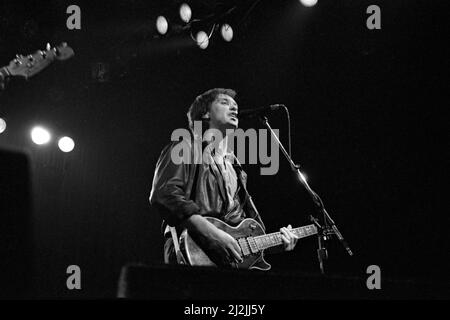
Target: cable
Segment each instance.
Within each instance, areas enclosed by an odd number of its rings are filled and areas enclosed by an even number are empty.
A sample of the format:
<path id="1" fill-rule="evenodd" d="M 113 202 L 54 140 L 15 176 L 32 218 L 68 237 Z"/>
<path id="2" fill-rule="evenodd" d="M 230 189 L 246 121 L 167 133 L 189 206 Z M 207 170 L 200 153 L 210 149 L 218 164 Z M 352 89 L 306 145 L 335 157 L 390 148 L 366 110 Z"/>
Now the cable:
<path id="1" fill-rule="evenodd" d="M 250 7 L 247 11 L 244 16 L 237 24 L 237 26 L 241 26 L 239 25 L 247 18 L 250 13 L 256 6 L 261 0 L 256 0 Z"/>
<path id="2" fill-rule="evenodd" d="M 211 37 L 215 29 L 217 24 L 213 24 L 213 26 L 212 27 L 209 36 L 207 33 L 208 40 L 208 42 Z M 190 35 L 191 39 L 195 42 L 197 42 L 197 39 L 193 37 L 192 31 L 191 30 Z"/>

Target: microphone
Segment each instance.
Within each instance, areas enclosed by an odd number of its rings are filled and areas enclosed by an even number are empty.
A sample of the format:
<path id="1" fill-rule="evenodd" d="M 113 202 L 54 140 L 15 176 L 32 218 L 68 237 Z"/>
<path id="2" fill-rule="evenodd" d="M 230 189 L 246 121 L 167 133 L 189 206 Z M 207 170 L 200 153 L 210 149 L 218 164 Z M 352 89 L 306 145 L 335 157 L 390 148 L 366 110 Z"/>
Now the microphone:
<path id="1" fill-rule="evenodd" d="M 249 109 L 245 109 L 241 111 L 238 112 L 238 118 L 240 119 L 257 117 L 258 116 L 262 116 L 279 109 L 285 105 L 281 104 L 273 104 L 275 105 L 271 105 L 264 107 Z"/>

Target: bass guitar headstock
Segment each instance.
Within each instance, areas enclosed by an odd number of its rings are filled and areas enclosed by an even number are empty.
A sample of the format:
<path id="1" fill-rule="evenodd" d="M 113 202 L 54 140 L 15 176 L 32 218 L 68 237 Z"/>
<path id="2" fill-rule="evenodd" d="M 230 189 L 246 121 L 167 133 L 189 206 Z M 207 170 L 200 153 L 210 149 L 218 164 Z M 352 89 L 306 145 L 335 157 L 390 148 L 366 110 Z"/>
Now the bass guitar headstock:
<path id="1" fill-rule="evenodd" d="M 21 55 L 17 55 L 16 58 L 11 61 L 8 66 L 4 67 L 8 76 L 20 76 L 26 79 L 30 78 L 44 69 L 49 65 L 55 60 L 66 60 L 70 58 L 74 55 L 73 49 L 68 46 L 67 43 L 63 43 L 58 46 L 52 48 L 48 43 L 45 50 L 39 50 L 32 54 L 25 56 Z"/>

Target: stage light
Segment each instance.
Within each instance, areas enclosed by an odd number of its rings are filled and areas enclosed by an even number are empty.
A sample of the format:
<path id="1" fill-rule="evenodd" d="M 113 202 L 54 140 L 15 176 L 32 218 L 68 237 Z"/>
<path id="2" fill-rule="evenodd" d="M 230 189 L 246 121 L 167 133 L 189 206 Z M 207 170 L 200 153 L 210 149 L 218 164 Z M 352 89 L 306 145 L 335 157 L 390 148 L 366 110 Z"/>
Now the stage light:
<path id="1" fill-rule="evenodd" d="M 299 175 L 296 175 L 297 180 L 298 182 L 304 184 L 302 183 L 306 183 L 308 178 L 306 174 L 300 171 L 299 170 Z"/>
<path id="2" fill-rule="evenodd" d="M 315 5 L 316 5 L 318 0 L 300 0 L 300 1 L 303 5 L 307 7 L 311 7 Z"/>
<path id="3" fill-rule="evenodd" d="M 306 182 L 308 177 L 307 176 L 305 173 L 301 172 L 300 171 L 300 176 L 302 180 Z"/>
<path id="4" fill-rule="evenodd" d="M 75 144 L 73 140 L 69 137 L 66 136 L 59 139 L 58 143 L 58 147 L 59 147 L 61 151 L 66 152 L 71 152 L 74 148 Z"/>
<path id="5" fill-rule="evenodd" d="M 167 19 L 163 16 L 158 16 L 156 20 L 156 27 L 158 32 L 162 35 L 166 34 L 168 30 L 168 23 Z"/>
<path id="6" fill-rule="evenodd" d="M 48 143 L 51 139 L 51 135 L 50 135 L 49 131 L 44 128 L 40 127 L 36 127 L 32 129 L 31 134 L 31 138 L 34 143 L 40 145 Z"/>
<path id="7" fill-rule="evenodd" d="M 4 132 L 6 129 L 6 121 L 4 119 L 0 118 L 0 134 Z"/>
<path id="8" fill-rule="evenodd" d="M 205 31 L 201 31 L 197 33 L 196 40 L 197 44 L 201 49 L 205 49 L 207 48 L 209 43 L 209 38 Z"/>
<path id="9" fill-rule="evenodd" d="M 222 36 L 225 41 L 230 42 L 232 40 L 233 36 L 233 31 L 232 27 L 228 24 L 223 24 L 221 28 L 221 34 Z"/>
<path id="10" fill-rule="evenodd" d="M 192 12 L 190 6 L 185 3 L 183 3 L 180 7 L 179 12 L 181 20 L 187 23 L 189 22 L 192 16 Z"/>

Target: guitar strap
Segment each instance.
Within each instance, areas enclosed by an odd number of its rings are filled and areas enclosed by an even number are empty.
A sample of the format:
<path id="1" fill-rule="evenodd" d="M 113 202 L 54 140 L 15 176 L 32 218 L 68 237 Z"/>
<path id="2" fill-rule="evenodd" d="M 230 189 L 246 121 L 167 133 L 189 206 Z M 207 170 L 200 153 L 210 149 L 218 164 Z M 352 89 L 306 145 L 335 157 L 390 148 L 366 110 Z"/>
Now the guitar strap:
<path id="1" fill-rule="evenodd" d="M 180 249 L 178 239 L 176 228 L 174 227 L 169 226 L 173 242 L 175 252 L 177 261 L 178 264 L 182 264 L 182 265 L 186 264 L 186 262 Z"/>
<path id="2" fill-rule="evenodd" d="M 260 223 L 263 229 L 266 230 L 265 226 L 257 209 L 247 189 L 243 180 L 242 173 L 243 170 L 241 165 L 237 157 L 235 155 L 234 157 L 234 162 L 233 166 L 237 174 L 240 185 L 243 190 L 245 195 L 245 199 L 244 204 L 245 205 L 247 201 L 250 209 L 247 213 L 250 217 L 254 219 L 259 223 Z"/>

